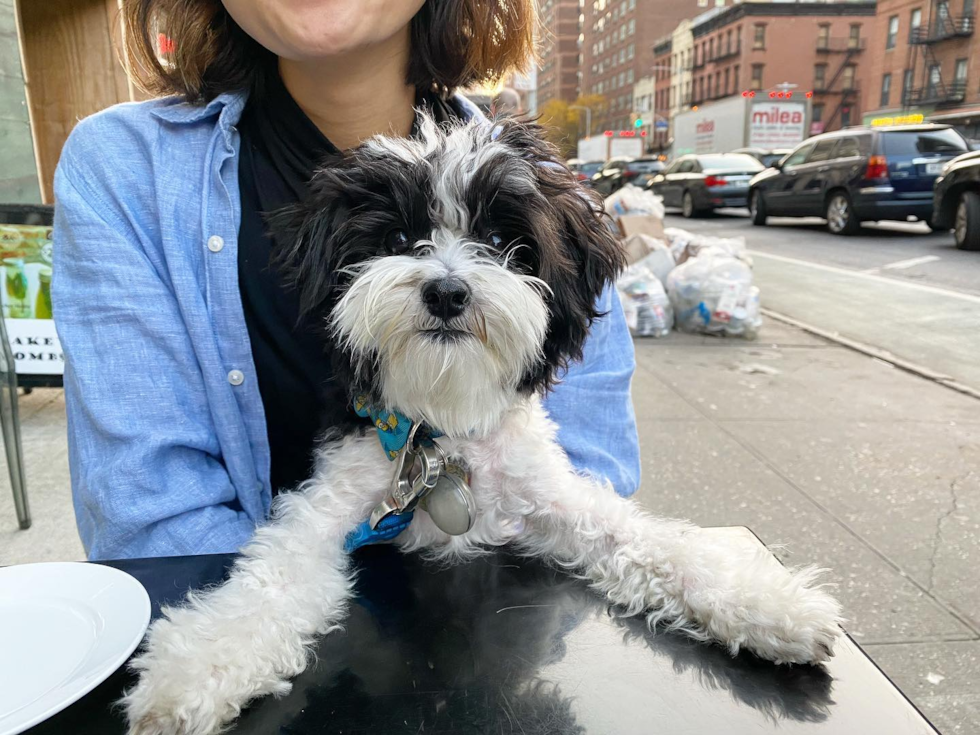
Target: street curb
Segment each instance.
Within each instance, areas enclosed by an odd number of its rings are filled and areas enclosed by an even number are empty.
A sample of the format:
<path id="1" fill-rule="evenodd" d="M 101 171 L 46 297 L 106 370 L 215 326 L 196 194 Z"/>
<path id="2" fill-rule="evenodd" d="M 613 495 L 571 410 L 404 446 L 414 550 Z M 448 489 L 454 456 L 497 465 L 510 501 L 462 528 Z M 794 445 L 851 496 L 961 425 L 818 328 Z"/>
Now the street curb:
<path id="1" fill-rule="evenodd" d="M 898 357 L 884 350 L 843 336 L 836 332 L 831 332 L 772 310 L 768 308 L 762 308 L 761 312 L 766 316 L 853 350 L 888 363 L 898 368 L 973 398 L 980 400 L 980 391 L 957 381 L 952 377 Z"/>

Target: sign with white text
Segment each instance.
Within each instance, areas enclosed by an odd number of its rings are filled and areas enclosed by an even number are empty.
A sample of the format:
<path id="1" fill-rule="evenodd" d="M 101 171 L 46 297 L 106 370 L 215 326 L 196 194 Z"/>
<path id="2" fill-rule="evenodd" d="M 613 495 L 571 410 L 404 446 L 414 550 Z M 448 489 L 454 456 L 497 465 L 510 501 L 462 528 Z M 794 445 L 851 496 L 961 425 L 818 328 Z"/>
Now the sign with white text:
<path id="1" fill-rule="evenodd" d="M 27 205 L 0 205 L 0 265 L 2 269 L 3 287 L 0 291 L 0 305 L 18 376 L 63 376 L 64 356 L 54 325 L 51 299 L 52 262 L 52 208 Z"/>

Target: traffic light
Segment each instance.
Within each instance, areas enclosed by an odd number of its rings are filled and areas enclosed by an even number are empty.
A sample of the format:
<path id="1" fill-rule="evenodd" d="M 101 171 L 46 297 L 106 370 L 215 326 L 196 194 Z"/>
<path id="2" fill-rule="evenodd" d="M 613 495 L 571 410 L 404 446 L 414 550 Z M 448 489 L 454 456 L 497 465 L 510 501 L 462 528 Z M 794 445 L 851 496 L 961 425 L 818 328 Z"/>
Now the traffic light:
<path id="1" fill-rule="evenodd" d="M 634 122 L 634 128 L 638 128 L 642 127 L 644 123 L 643 119 L 638 117 Z"/>
<path id="2" fill-rule="evenodd" d="M 806 96 L 807 99 L 809 99 L 813 97 L 813 91 L 808 91 L 805 96 Z"/>

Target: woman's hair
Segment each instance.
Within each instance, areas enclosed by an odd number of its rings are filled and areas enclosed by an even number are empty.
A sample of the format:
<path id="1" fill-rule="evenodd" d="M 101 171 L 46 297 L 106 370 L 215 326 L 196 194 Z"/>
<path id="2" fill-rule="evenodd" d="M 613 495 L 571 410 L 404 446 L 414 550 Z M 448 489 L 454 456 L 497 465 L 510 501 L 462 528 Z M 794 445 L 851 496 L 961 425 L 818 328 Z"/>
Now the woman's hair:
<path id="1" fill-rule="evenodd" d="M 193 103 L 206 103 L 221 93 L 250 89 L 275 60 L 274 55 L 259 45 L 234 22 L 220 0 L 123 0 L 126 29 L 126 48 L 130 70 L 139 85 L 150 93 L 178 95 Z M 511 69 L 524 66 L 532 56 L 536 17 L 535 0 L 427 0 L 411 22 L 411 50 L 407 81 L 420 89 L 435 89 L 442 92 L 474 83 L 497 80 Z M 158 29 L 174 42 L 169 45 L 166 62 L 159 59 Z"/>

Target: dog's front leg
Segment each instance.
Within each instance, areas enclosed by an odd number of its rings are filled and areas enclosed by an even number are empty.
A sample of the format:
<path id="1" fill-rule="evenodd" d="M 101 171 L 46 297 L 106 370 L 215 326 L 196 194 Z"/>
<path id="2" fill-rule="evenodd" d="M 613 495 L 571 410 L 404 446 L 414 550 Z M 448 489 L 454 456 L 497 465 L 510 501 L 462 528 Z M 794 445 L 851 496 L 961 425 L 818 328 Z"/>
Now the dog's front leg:
<path id="1" fill-rule="evenodd" d="M 274 520 L 259 529 L 244 549 L 226 584 L 208 591 L 189 594 L 186 604 L 168 609 L 151 627 L 142 652 L 131 665 L 139 674 L 139 682 L 123 699 L 132 735 L 209 735 L 236 717 L 249 700 L 269 694 L 282 695 L 290 690 L 289 679 L 305 670 L 314 638 L 340 625 L 352 587 L 343 541 L 354 521 L 367 513 L 361 506 L 382 488 L 365 487 L 366 479 L 353 487 L 350 477 L 384 479 L 370 459 L 386 464 L 376 443 L 358 446 L 352 439 L 337 454 L 340 460 L 337 471 L 323 473 L 301 490 L 279 498 Z"/>
<path id="2" fill-rule="evenodd" d="M 526 552 L 548 557 L 588 578 L 598 590 L 631 614 L 646 614 L 651 625 L 661 620 L 702 639 L 713 639 L 728 647 L 733 654 L 743 647 L 773 662 L 818 662 L 827 658 L 839 633 L 840 611 L 837 601 L 813 583 L 817 573 L 811 569 L 791 571 L 774 563 L 765 550 L 744 550 L 713 540 L 686 522 L 655 518 L 641 511 L 633 502 L 619 497 L 610 488 L 575 474 L 542 411 L 532 409 L 530 423 L 509 436 L 503 431 L 495 461 L 506 479 L 501 502 L 510 498 L 516 512 L 524 515 L 525 531 L 516 541 Z"/>

